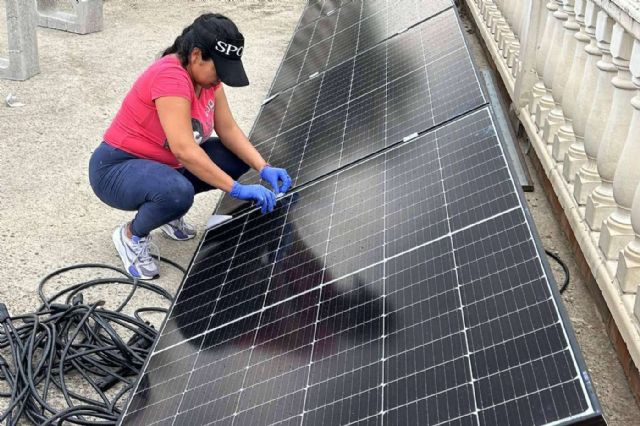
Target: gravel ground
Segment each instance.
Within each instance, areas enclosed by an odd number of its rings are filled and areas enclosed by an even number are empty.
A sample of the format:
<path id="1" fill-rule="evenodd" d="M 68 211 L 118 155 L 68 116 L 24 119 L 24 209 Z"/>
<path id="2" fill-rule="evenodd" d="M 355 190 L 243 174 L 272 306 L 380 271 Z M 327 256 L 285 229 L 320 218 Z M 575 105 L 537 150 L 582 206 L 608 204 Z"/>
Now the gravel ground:
<path id="1" fill-rule="evenodd" d="M 251 81 L 251 87 L 227 90 L 236 121 L 248 132 L 272 79 L 302 10 L 303 2 L 298 0 L 259 1 L 147 0 L 104 0 L 105 28 L 102 32 L 83 36 L 40 28 L 38 32 L 41 73 L 25 82 L 0 81 L 0 95 L 3 99 L 11 92 L 25 105 L 18 108 L 0 107 L 0 225 L 1 271 L 0 300 L 8 305 L 13 315 L 32 311 L 40 304 L 35 290 L 39 279 L 55 269 L 76 263 L 95 262 L 120 265 L 111 241 L 111 232 L 116 226 L 130 218 L 132 214 L 108 208 L 95 197 L 88 183 L 87 170 L 88 159 L 117 110 L 124 95 L 136 77 L 177 34 L 201 12 L 213 10 L 227 14 L 237 23 L 247 40 L 245 65 Z M 579 279 L 568 245 L 551 213 L 545 198 L 538 186 L 527 198 L 545 246 L 559 253 L 571 268 L 572 280 L 564 299 L 605 412 L 611 425 L 640 424 L 640 414 L 586 287 Z M 195 251 L 197 240 L 180 244 L 158 236 L 154 239 L 162 254 L 186 266 Z M 220 194 L 215 192 L 198 196 L 188 217 L 201 231 Z M 125 292 L 116 285 L 96 290 L 90 297 L 95 300 L 101 298 L 114 307 Z M 174 293 L 181 280 L 177 273 L 165 267 L 158 283 Z M 4 0 L 0 0 L 0 56 L 6 56 L 7 48 L 4 11 Z M 90 277 L 88 273 L 76 273 L 51 283 L 51 290 Z M 144 293 L 132 301 L 132 307 L 161 303 L 158 299 Z M 474 35 L 470 34 L 471 45 L 482 62 L 481 53 Z"/>

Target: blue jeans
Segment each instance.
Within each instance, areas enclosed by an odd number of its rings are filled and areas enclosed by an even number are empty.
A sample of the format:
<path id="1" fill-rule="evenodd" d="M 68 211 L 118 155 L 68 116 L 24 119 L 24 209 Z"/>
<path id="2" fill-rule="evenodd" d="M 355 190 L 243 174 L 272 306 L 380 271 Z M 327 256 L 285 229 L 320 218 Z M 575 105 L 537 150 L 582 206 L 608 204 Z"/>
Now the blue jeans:
<path id="1" fill-rule="evenodd" d="M 89 179 L 93 190 L 99 199 L 108 205 L 117 209 L 138 212 L 131 223 L 131 232 L 136 236 L 145 237 L 154 229 L 183 216 L 191 207 L 195 194 L 213 189 L 211 185 L 204 182 L 184 168 L 176 169 L 161 163 L 151 160 L 142 159 L 102 142 L 94 152 L 89 163 Z M 236 180 L 250 168 L 245 163 L 223 145 L 218 138 L 209 138 L 200 145 L 217 166 Z"/>

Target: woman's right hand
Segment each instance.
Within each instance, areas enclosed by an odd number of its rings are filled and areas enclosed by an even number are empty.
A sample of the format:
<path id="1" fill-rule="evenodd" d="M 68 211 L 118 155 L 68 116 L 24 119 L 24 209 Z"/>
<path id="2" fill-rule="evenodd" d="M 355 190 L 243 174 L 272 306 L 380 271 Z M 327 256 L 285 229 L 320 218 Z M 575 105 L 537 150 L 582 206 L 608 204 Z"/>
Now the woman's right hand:
<path id="1" fill-rule="evenodd" d="M 254 201 L 257 206 L 261 208 L 261 213 L 272 212 L 276 203 L 276 195 L 270 190 L 260 185 L 255 184 L 253 185 L 245 185 L 241 184 L 236 181 L 233 185 L 232 189 L 229 194 L 233 197 L 241 200 Z"/>

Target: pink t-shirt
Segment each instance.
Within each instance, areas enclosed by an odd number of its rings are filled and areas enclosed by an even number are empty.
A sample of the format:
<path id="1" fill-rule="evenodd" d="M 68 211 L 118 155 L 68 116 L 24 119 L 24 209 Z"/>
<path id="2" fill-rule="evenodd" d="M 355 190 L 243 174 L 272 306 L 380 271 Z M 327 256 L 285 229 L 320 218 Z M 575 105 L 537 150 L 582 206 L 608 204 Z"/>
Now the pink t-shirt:
<path id="1" fill-rule="evenodd" d="M 104 135 L 105 142 L 117 148 L 141 158 L 155 160 L 175 168 L 182 167 L 169 148 L 166 136 L 160 122 L 154 100 L 166 96 L 184 97 L 191 102 L 192 126 L 195 140 L 198 144 L 211 135 L 214 123 L 215 91 L 219 86 L 201 90 L 200 97 L 196 96 L 192 80 L 175 55 L 167 55 L 154 62 L 136 81 L 124 99 L 119 111 Z"/>

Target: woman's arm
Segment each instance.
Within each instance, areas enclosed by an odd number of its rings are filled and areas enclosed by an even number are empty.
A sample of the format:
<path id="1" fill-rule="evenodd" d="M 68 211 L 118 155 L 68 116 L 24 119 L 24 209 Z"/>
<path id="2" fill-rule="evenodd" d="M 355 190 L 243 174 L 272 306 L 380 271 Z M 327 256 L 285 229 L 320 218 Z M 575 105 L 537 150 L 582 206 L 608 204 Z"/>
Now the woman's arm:
<path id="1" fill-rule="evenodd" d="M 217 166 L 194 140 L 191 124 L 191 116 L 190 103 L 186 98 L 169 96 L 157 98 L 155 102 L 160 121 L 168 141 L 169 147 L 180 163 L 201 180 L 226 192 L 231 192 L 234 183 L 233 179 Z"/>
<path id="2" fill-rule="evenodd" d="M 260 207 L 262 213 L 270 212 L 274 209 L 276 202 L 275 194 L 260 185 L 243 185 L 235 181 L 215 164 L 200 146 L 194 141 L 191 123 L 191 115 L 190 104 L 188 100 L 180 97 L 159 97 L 155 101 L 160 121 L 168 141 L 169 147 L 180 163 L 201 180 L 228 193 L 233 197 L 240 199 L 253 201 Z"/>
<path id="3" fill-rule="evenodd" d="M 244 133 L 239 127 L 235 121 L 229 107 L 227 99 L 222 86 L 216 90 L 215 101 L 215 105 L 214 128 L 222 143 L 232 152 L 256 171 L 260 172 L 267 163 L 253 146 Z"/>

